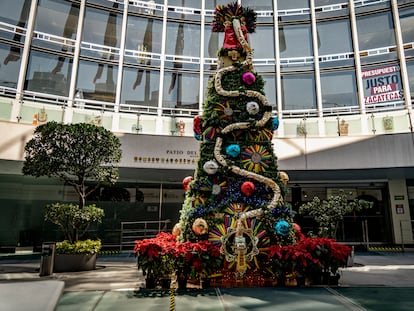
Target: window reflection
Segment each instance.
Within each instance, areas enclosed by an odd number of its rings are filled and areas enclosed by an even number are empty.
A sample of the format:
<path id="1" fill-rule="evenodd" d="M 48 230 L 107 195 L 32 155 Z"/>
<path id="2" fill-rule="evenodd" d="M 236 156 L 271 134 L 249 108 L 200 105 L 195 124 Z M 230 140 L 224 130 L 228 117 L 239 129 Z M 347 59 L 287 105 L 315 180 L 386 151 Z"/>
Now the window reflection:
<path id="1" fill-rule="evenodd" d="M 411 99 L 412 101 L 414 98 L 414 61 L 409 61 L 411 62 L 407 62 L 407 68 L 409 84 L 410 89 Z"/>
<path id="2" fill-rule="evenodd" d="M 110 49 L 112 47 L 119 48 L 122 22 L 122 14 L 112 11 L 108 12 L 91 8 L 87 8 L 85 14 L 84 26 L 82 42 L 98 44 L 99 45 L 103 45 L 107 48 L 101 48 L 97 47 L 91 50 L 83 48 L 81 52 L 81 55 L 103 58 L 104 59 L 114 59 L 119 57 L 118 53 Z M 114 9 L 118 8 L 118 3 L 114 3 L 113 6 Z"/>
<path id="3" fill-rule="evenodd" d="M 199 74 L 182 73 L 170 72 L 165 72 L 165 81 L 171 81 L 175 80 L 175 86 L 172 90 L 171 87 L 168 83 L 164 84 L 163 107 L 168 108 L 185 108 L 198 109 L 199 95 Z"/>
<path id="4" fill-rule="evenodd" d="M 207 58 L 217 58 L 217 52 L 219 48 L 219 42 L 223 42 L 224 34 L 225 33 L 219 32 L 212 32 L 210 24 L 209 26 L 205 26 L 205 34 L 204 39 L 205 37 L 204 52 L 204 56 Z"/>
<path id="5" fill-rule="evenodd" d="M 259 1 L 255 0 L 243 0 L 241 4 L 245 7 L 248 7 L 256 11 L 272 11 L 273 9 L 273 1 L 271 0 L 263 0 Z"/>
<path id="6" fill-rule="evenodd" d="M 54 66 L 58 61 L 59 56 L 35 51 L 31 51 L 29 59 L 29 63 L 26 76 L 25 87 L 26 90 L 42 93 L 64 96 L 68 96 L 68 93 L 70 81 L 70 75 L 72 63 L 71 59 L 64 58 L 62 61 L 62 72 L 54 75 L 51 73 Z"/>
<path id="7" fill-rule="evenodd" d="M 274 110 L 277 106 L 276 97 L 276 87 L 275 76 L 267 75 L 262 75 L 262 77 L 265 83 L 264 88 L 265 95 L 268 100 L 268 101 L 273 108 Z"/>
<path id="8" fill-rule="evenodd" d="M 317 23 L 318 41 L 319 45 L 318 46 L 319 55 L 325 55 L 341 53 L 350 52 L 352 51 L 352 42 L 351 35 L 350 24 L 349 20 L 337 20 L 332 22 L 323 22 Z M 338 40 L 339 37 L 342 40 Z"/>
<path id="9" fill-rule="evenodd" d="M 201 8 L 201 1 L 199 0 L 168 0 L 168 5 L 171 6 L 192 7 L 190 8 Z"/>
<path id="10" fill-rule="evenodd" d="M 328 108 L 350 106 L 358 106 L 357 99 L 356 82 L 355 75 L 354 71 L 341 71 L 343 72 L 321 73 L 321 82 L 322 104 L 323 108 Z"/>
<path id="11" fill-rule="evenodd" d="M 400 9 L 400 12 L 399 10 L 401 28 L 403 40 L 404 43 L 414 42 L 414 8 L 410 7 L 412 8 L 408 8 Z"/>
<path id="12" fill-rule="evenodd" d="M 132 16 L 128 16 L 128 20 L 126 37 L 126 41 L 125 43 L 126 49 L 157 53 L 161 53 L 161 41 L 160 39 L 162 35 L 162 21 L 155 20 L 151 18 L 144 18 Z"/>
<path id="13" fill-rule="evenodd" d="M 115 0 L 87 0 L 86 2 L 100 5 L 108 7 L 112 7 L 113 6 L 113 2 L 115 2 Z M 122 2 L 124 1 L 118 1 L 120 4 L 120 9 L 123 9 L 123 5 Z"/>
<path id="14" fill-rule="evenodd" d="M 158 106 L 159 83 L 160 75 L 158 71 L 148 70 L 142 72 L 140 82 L 138 85 L 132 85 L 131 81 L 136 81 L 137 71 L 140 72 L 137 68 L 124 68 L 123 74 L 123 78 L 121 98 L 121 103 L 128 105 L 138 105 L 156 107 Z"/>
<path id="15" fill-rule="evenodd" d="M 167 25 L 166 52 L 166 54 L 175 55 L 179 55 L 192 56 L 199 57 L 200 53 L 200 26 L 182 23 L 168 22 Z"/>
<path id="16" fill-rule="evenodd" d="M 35 31 L 42 32 L 66 38 L 75 38 L 79 13 L 79 4 L 75 3 L 68 3 L 67 1 L 57 0 L 40 0 L 38 3 L 37 15 L 35 25 Z"/>
<path id="17" fill-rule="evenodd" d="M 208 10 L 214 10 L 217 4 L 218 5 L 226 5 L 230 2 L 227 0 L 215 0 L 211 1 L 205 1 L 205 8 Z"/>
<path id="18" fill-rule="evenodd" d="M 366 50 L 373 49 L 395 45 L 395 39 L 393 27 L 392 17 L 390 12 L 386 12 L 367 16 L 361 16 L 357 17 L 357 23 L 358 39 L 360 50 Z"/>
<path id="19" fill-rule="evenodd" d="M 30 10 L 31 2 L 30 0 L 23 1 L 25 2 L 19 1 L 13 5 L 12 4 L 10 9 L 8 7 L 8 1 L 7 3 L 3 1 L 0 7 L 5 6 L 0 12 L 2 12 L 2 20 L 9 22 L 13 25 L 16 25 L 17 27 L 26 28 L 26 25 L 28 18 Z M 11 46 L 8 55 L 3 59 L 3 64 L 6 65 L 10 62 L 15 62 L 20 60 L 21 50 L 20 48 L 15 46 Z M 13 36 L 12 40 L 16 42 L 24 42 L 24 36 L 22 36 L 18 30 Z M 9 17 L 3 17 L 4 12 Z M 9 9 L 11 14 L 9 16 Z"/>
<path id="20" fill-rule="evenodd" d="M 304 57 L 313 55 L 312 51 L 311 28 L 310 24 L 305 24 L 303 25 L 289 25 L 280 27 L 280 31 L 282 34 L 279 39 L 280 43 L 280 58 Z"/>
<path id="21" fill-rule="evenodd" d="M 97 63 L 93 62 L 85 61 L 80 61 L 79 64 L 77 80 L 77 90 L 81 90 L 85 99 L 100 100 L 110 102 L 115 102 L 115 97 L 116 85 L 115 83 L 118 71 L 118 66 L 111 64 L 98 63 L 98 67 L 101 75 L 99 83 L 96 78 L 96 69 Z"/>
<path id="22" fill-rule="evenodd" d="M 72 39 L 76 39 L 77 28 L 79 12 L 79 4 L 73 3 L 70 6 L 67 2 L 52 0 L 40 0 L 38 10 L 35 26 L 35 30 L 41 32 L 54 35 L 65 38 Z M 34 39 L 32 44 L 35 45 L 53 49 L 59 49 L 64 53 L 69 52 L 73 53 L 74 49 L 72 45 L 52 43 Z M 51 71 L 52 75 L 59 73 L 62 69 L 65 58 L 64 56 L 60 56 L 56 65 Z M 66 21 L 63 24 L 62 21 Z"/>
<path id="23" fill-rule="evenodd" d="M 274 30 L 273 26 L 261 26 L 256 28 L 256 32 L 249 35 L 250 46 L 254 49 L 254 58 L 275 59 L 274 35 Z"/>
<path id="24" fill-rule="evenodd" d="M 283 110 L 301 110 L 316 109 L 316 102 L 315 83 L 313 74 L 296 74 L 294 75 L 285 75 L 281 77 L 282 95 L 282 104 Z"/>
<path id="25" fill-rule="evenodd" d="M 309 0 L 278 0 L 277 2 L 278 10 L 287 10 L 292 9 L 307 8 L 311 7 L 309 5 Z"/>
<path id="26" fill-rule="evenodd" d="M 19 74 L 20 66 L 20 58 L 19 60 L 12 62 L 8 63 L 7 66 L 0 66 L 0 85 L 3 86 L 7 87 L 16 88 Z M 9 54 L 10 52 L 10 48 L 8 45 L 2 44 L 0 42 L 0 58 L 1 60 L 5 60 Z"/>

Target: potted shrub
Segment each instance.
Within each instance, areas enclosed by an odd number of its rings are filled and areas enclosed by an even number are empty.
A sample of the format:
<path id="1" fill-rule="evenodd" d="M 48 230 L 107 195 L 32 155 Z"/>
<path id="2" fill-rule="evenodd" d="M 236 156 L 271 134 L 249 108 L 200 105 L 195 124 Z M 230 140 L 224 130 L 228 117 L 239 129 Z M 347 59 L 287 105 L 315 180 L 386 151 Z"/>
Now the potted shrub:
<path id="1" fill-rule="evenodd" d="M 70 242 L 66 240 L 61 242 L 56 242 L 56 252 L 59 254 L 55 256 L 54 266 L 54 271 L 57 272 L 83 271 L 88 270 L 92 270 L 96 268 L 96 256 L 101 248 L 101 241 L 88 239 L 86 240 L 78 241 L 74 243 L 70 243 Z"/>
<path id="2" fill-rule="evenodd" d="M 88 239 L 83 241 L 77 240 L 74 238 L 83 236 L 88 230 L 89 226 L 93 223 L 101 223 L 104 213 L 102 209 L 96 207 L 94 204 L 88 205 L 81 209 L 76 204 L 66 203 L 55 203 L 46 206 L 45 211 L 45 219 L 59 226 L 65 237 L 65 241 L 56 243 L 54 267 L 54 272 L 73 271 L 79 271 L 95 269 L 96 263 L 96 257 L 101 247 L 101 241 Z M 75 256 L 69 256 L 73 254 Z"/>
<path id="3" fill-rule="evenodd" d="M 159 284 L 161 284 L 162 279 L 170 279 L 174 271 L 174 264 L 173 257 L 175 242 L 175 238 L 170 233 L 161 232 L 154 238 L 135 241 L 134 252 L 137 257 L 137 266 L 142 272 L 146 279 L 146 288 L 154 288 Z"/>
<path id="4" fill-rule="evenodd" d="M 323 237 L 335 238 L 338 225 L 339 222 L 343 220 L 344 216 L 352 212 L 372 207 L 373 203 L 363 200 L 357 199 L 353 200 L 349 200 L 348 197 L 341 189 L 337 195 L 332 195 L 326 200 L 322 200 L 318 197 L 314 197 L 313 200 L 300 206 L 299 210 L 299 214 L 306 214 L 313 217 L 318 224 L 318 236 Z"/>
<path id="5" fill-rule="evenodd" d="M 41 125 L 35 129 L 33 137 L 25 146 L 25 159 L 22 171 L 24 175 L 30 175 L 36 177 L 45 176 L 59 179 L 73 188 L 78 195 L 78 204 L 55 203 L 46 208 L 45 218 L 58 225 L 62 230 L 68 243 L 76 244 L 87 230 L 91 223 L 99 223 L 103 216 L 103 211 L 93 205 L 86 206 L 86 197 L 104 184 L 114 184 L 118 178 L 118 171 L 115 165 L 121 160 L 121 144 L 119 139 L 110 131 L 102 127 L 87 123 L 63 124 L 52 121 Z M 57 248 L 55 253 L 59 254 L 61 248 Z M 86 183 L 93 183 L 92 187 Z"/>

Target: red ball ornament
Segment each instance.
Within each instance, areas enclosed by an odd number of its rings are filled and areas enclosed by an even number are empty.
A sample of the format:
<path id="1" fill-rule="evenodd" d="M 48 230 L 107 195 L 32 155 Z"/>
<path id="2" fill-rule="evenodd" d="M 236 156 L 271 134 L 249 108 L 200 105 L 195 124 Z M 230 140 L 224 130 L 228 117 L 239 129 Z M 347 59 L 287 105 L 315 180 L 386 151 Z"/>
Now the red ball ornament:
<path id="1" fill-rule="evenodd" d="M 188 176 L 184 178 L 182 182 L 183 189 L 186 191 L 188 190 L 189 184 L 193 179 L 193 177 L 192 176 Z"/>
<path id="2" fill-rule="evenodd" d="M 249 181 L 245 181 L 241 186 L 241 190 L 244 195 L 248 196 L 252 195 L 255 189 L 255 185 L 251 182 Z"/>
<path id="3" fill-rule="evenodd" d="M 193 122 L 193 129 L 194 133 L 199 135 L 201 132 L 201 122 L 202 120 L 200 115 L 198 115 L 194 117 Z"/>

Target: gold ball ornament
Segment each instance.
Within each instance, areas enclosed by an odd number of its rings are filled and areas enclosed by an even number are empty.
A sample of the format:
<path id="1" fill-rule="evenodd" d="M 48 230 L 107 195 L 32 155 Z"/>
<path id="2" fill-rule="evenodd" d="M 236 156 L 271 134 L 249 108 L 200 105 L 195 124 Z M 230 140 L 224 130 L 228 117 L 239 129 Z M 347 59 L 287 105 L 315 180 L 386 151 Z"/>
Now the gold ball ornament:
<path id="1" fill-rule="evenodd" d="M 201 218 L 197 218 L 194 222 L 192 226 L 192 228 L 193 232 L 197 235 L 202 235 L 208 233 L 208 226 L 207 222 L 203 219 Z"/>
<path id="2" fill-rule="evenodd" d="M 289 181 L 289 177 L 287 173 L 282 171 L 279 172 L 279 177 L 283 185 L 287 185 Z"/>
<path id="3" fill-rule="evenodd" d="M 180 235 L 181 231 L 180 224 L 178 223 L 176 224 L 175 224 L 172 230 L 172 234 L 174 237 L 178 237 Z"/>

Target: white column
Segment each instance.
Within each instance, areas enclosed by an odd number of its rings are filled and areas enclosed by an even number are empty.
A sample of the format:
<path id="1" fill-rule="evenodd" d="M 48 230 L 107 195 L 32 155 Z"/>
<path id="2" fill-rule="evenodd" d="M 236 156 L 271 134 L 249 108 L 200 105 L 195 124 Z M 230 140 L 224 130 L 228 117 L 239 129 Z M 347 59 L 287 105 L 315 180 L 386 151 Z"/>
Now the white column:
<path id="1" fill-rule="evenodd" d="M 404 95 L 405 106 L 408 110 L 412 110 L 412 104 L 411 100 L 410 87 L 407 70 L 403 41 L 399 16 L 397 0 L 393 0 L 391 1 L 394 24 L 395 34 L 396 40 L 397 52 L 399 60 L 400 70 L 400 75 L 402 79 L 402 84 Z"/>
<path id="2" fill-rule="evenodd" d="M 411 221 L 409 205 L 407 187 L 405 179 L 396 179 L 394 180 L 389 180 L 388 182 L 390 199 L 391 209 L 390 213 L 391 217 L 391 222 L 393 230 L 393 242 L 397 244 L 413 244 L 413 238 Z"/>
<path id="3" fill-rule="evenodd" d="M 273 0 L 274 14 L 274 31 L 275 53 L 275 74 L 276 92 L 276 96 L 277 116 L 279 119 L 279 129 L 275 132 L 276 136 L 280 137 L 284 137 L 284 130 L 282 110 L 281 76 L 280 61 L 280 51 L 279 32 L 278 13 L 277 0 Z"/>
<path id="4" fill-rule="evenodd" d="M 76 88 L 78 69 L 79 60 L 81 45 L 81 41 L 83 29 L 83 24 L 85 12 L 86 0 L 82 0 L 80 6 L 78 22 L 77 26 L 76 41 L 74 49 L 74 55 L 69 90 L 69 97 L 68 104 L 66 108 L 63 113 L 63 123 L 71 123 L 73 116 L 73 103 L 75 96 L 76 92 Z"/>
<path id="5" fill-rule="evenodd" d="M 20 115 L 23 102 L 23 95 L 24 87 L 26 76 L 30 50 L 30 47 L 33 34 L 35 19 L 37 8 L 38 0 L 32 0 L 29 14 L 26 26 L 26 32 L 25 36 L 24 47 L 21 55 L 22 55 L 19 73 L 17 84 L 16 99 L 13 103 L 11 114 L 11 121 L 20 120 Z"/>
<path id="6" fill-rule="evenodd" d="M 354 55 L 356 74 L 357 90 L 357 96 L 359 104 L 361 117 L 361 130 L 362 134 L 370 134 L 368 130 L 368 120 L 366 115 L 364 99 L 362 78 L 361 69 L 360 53 L 359 46 L 357 29 L 357 25 L 355 13 L 355 8 L 354 1 L 350 0 L 349 3 L 350 15 L 351 27 L 352 33 L 351 31 L 353 45 L 354 49 Z"/>
<path id="7" fill-rule="evenodd" d="M 161 51 L 160 74 L 159 88 L 158 103 L 158 108 L 156 122 L 156 134 L 160 135 L 164 133 L 163 126 L 162 110 L 163 98 L 164 79 L 165 59 L 166 39 L 167 24 L 168 2 L 168 0 L 165 0 L 163 10 L 163 23 L 161 41 Z"/>

